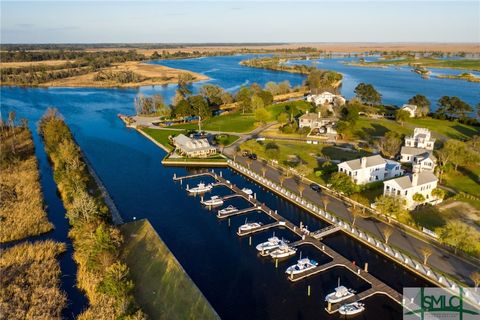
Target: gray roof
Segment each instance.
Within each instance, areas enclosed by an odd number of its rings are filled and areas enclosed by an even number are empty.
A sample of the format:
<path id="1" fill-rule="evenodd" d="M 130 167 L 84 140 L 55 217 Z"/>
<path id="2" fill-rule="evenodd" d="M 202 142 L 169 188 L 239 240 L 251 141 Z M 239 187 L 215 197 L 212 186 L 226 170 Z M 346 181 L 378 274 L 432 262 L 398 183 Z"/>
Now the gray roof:
<path id="1" fill-rule="evenodd" d="M 198 151 L 211 149 L 215 148 L 208 143 L 207 139 L 192 139 L 182 134 L 179 134 L 179 135 L 173 138 L 174 144 L 179 148 L 187 152 Z"/>
<path id="2" fill-rule="evenodd" d="M 316 120 L 319 118 L 317 113 L 305 113 L 307 114 L 303 114 L 299 119 Z"/>
<path id="3" fill-rule="evenodd" d="M 386 163 L 386 160 L 384 159 L 379 155 L 372 155 L 374 156 L 364 157 L 365 159 L 366 157 L 366 168 L 375 166 Z M 362 158 L 352 160 L 343 162 L 340 164 L 345 164 L 349 166 L 352 170 L 357 170 L 362 168 L 361 164 L 361 160 Z"/>
<path id="4" fill-rule="evenodd" d="M 413 178 L 413 177 L 412 173 L 411 175 L 407 175 L 386 181 L 383 183 L 388 184 L 396 183 L 403 190 L 411 188 L 414 186 L 412 182 Z M 438 181 L 438 179 L 432 172 L 428 171 L 422 171 L 424 172 L 416 173 L 416 174 L 418 178 L 417 181 L 416 186 L 419 186 L 433 182 Z"/>
<path id="5" fill-rule="evenodd" d="M 434 156 L 432 151 L 427 149 L 411 147 L 402 146 L 400 154 L 405 154 L 413 156 L 422 156 L 424 159 L 429 158 L 434 159 L 432 160 L 436 161 L 436 157 Z"/>

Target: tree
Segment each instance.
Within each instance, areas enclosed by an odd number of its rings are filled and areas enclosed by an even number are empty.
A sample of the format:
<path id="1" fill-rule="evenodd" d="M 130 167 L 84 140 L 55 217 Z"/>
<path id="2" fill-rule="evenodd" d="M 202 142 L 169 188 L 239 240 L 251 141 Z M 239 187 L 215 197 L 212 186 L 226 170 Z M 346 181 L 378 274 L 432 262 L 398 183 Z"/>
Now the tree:
<path id="1" fill-rule="evenodd" d="M 456 221 L 450 221 L 441 231 L 439 237 L 442 242 L 453 247 L 456 255 L 457 249 L 461 249 L 470 241 L 472 241 L 469 233 L 468 226 L 463 223 Z"/>
<path id="2" fill-rule="evenodd" d="M 329 181 L 330 184 L 333 189 L 342 193 L 346 195 L 349 195 L 358 191 L 358 187 L 352 180 L 349 176 L 344 173 L 340 172 L 335 172 L 337 173 L 333 173 Z"/>
<path id="3" fill-rule="evenodd" d="M 248 158 L 247 157 L 246 162 L 248 169 L 250 169 L 252 163 L 253 163 L 252 159 Z"/>
<path id="4" fill-rule="evenodd" d="M 382 214 L 388 216 L 392 216 L 397 218 L 406 213 L 405 207 L 405 201 L 403 198 L 392 196 L 381 195 L 375 199 L 376 209 Z"/>
<path id="5" fill-rule="evenodd" d="M 155 113 L 160 116 L 170 116 L 171 111 L 169 107 L 164 103 L 164 101 L 163 97 L 159 94 L 156 94 L 151 97 L 152 101 L 152 106 Z"/>
<path id="6" fill-rule="evenodd" d="M 219 106 L 223 104 L 222 95 L 226 92 L 221 87 L 214 85 L 210 84 L 206 84 L 201 87 L 200 92 L 201 95 L 204 96 L 210 106 Z"/>
<path id="7" fill-rule="evenodd" d="M 280 186 L 283 187 L 283 185 L 284 181 L 288 178 L 284 175 L 280 175 L 279 178 Z"/>
<path id="8" fill-rule="evenodd" d="M 266 173 L 268 169 L 266 165 L 265 164 L 261 167 L 262 177 L 265 177 Z"/>
<path id="9" fill-rule="evenodd" d="M 267 82 L 265 86 L 265 90 L 269 92 L 274 96 L 274 95 L 278 95 L 280 90 L 278 84 L 274 83 L 276 82 Z"/>
<path id="10" fill-rule="evenodd" d="M 264 108 L 264 103 L 261 97 L 260 97 L 256 94 L 254 94 L 251 98 L 251 107 L 254 112 L 259 109 Z"/>
<path id="11" fill-rule="evenodd" d="M 400 134 L 394 131 L 388 131 L 384 136 L 377 140 L 376 144 L 379 149 L 384 156 L 391 158 L 395 157 L 400 151 L 403 141 L 401 138 Z"/>
<path id="12" fill-rule="evenodd" d="M 473 281 L 475 289 L 475 293 L 480 285 L 480 272 L 476 271 L 470 275 L 470 279 Z"/>
<path id="13" fill-rule="evenodd" d="M 415 193 L 412 198 L 416 203 L 423 203 L 425 200 L 425 198 L 423 194 L 419 193 Z"/>
<path id="14" fill-rule="evenodd" d="M 370 84 L 360 83 L 355 89 L 354 91 L 356 95 L 363 103 L 372 105 L 376 105 L 381 103 L 381 94 Z"/>
<path id="15" fill-rule="evenodd" d="M 466 148 L 466 144 L 461 141 L 453 139 L 448 139 L 445 143 L 442 149 L 437 152 L 438 159 L 440 163 L 444 167 L 450 163 L 454 164 L 455 171 L 457 171 L 459 165 L 464 164 L 466 159 L 465 154 L 468 153 Z"/>
<path id="16" fill-rule="evenodd" d="M 236 102 L 238 102 L 243 114 L 246 112 L 250 112 L 251 108 L 251 98 L 252 94 L 251 90 L 247 87 L 243 86 L 237 93 L 235 99 Z"/>
<path id="17" fill-rule="evenodd" d="M 202 118 L 206 118 L 211 116 L 211 110 L 209 107 L 207 102 L 203 96 L 199 95 L 195 95 L 193 96 L 189 96 L 187 100 L 190 105 L 194 115 L 199 116 Z"/>
<path id="18" fill-rule="evenodd" d="M 268 159 L 273 160 L 277 160 L 279 157 L 279 146 L 272 142 L 270 142 L 266 144 L 265 149 L 265 153 Z"/>
<path id="19" fill-rule="evenodd" d="M 305 185 L 303 183 L 299 183 L 297 186 L 297 190 L 298 190 L 301 197 L 303 196 L 303 193 L 305 189 Z"/>
<path id="20" fill-rule="evenodd" d="M 278 94 L 285 94 L 290 92 L 291 88 L 290 82 L 288 80 L 284 80 L 278 84 Z"/>
<path id="21" fill-rule="evenodd" d="M 347 121 L 343 121 L 341 120 L 336 123 L 336 130 L 340 135 L 343 139 L 344 138 L 350 133 L 350 125 Z"/>
<path id="22" fill-rule="evenodd" d="M 445 118 L 449 117 L 454 118 L 466 118 L 467 114 L 473 111 L 472 107 L 468 104 L 459 98 L 455 96 L 451 97 L 447 96 L 442 96 L 438 101 L 438 108 L 435 113 L 441 118 Z"/>
<path id="23" fill-rule="evenodd" d="M 386 225 L 382 230 L 383 235 L 385 240 L 385 243 L 388 244 L 390 238 L 393 233 L 393 228 L 388 225 Z"/>
<path id="24" fill-rule="evenodd" d="M 256 109 L 254 115 L 255 115 L 255 119 L 260 122 L 264 124 L 267 123 L 267 122 L 269 118 L 269 113 L 266 109 L 262 107 L 263 108 Z"/>
<path id="25" fill-rule="evenodd" d="M 174 115 L 177 117 L 184 117 L 189 116 L 193 114 L 193 110 L 192 110 L 190 105 L 187 100 L 183 99 L 179 101 L 178 101 L 174 107 L 173 110 Z"/>
<path id="26" fill-rule="evenodd" d="M 354 226 L 358 217 L 362 215 L 362 210 L 357 206 L 353 206 L 352 208 L 351 206 L 350 212 L 352 216 L 352 226 Z"/>
<path id="27" fill-rule="evenodd" d="M 322 203 L 324 208 L 324 211 L 327 212 L 327 210 L 328 206 L 331 201 L 330 197 L 325 195 L 322 195 L 321 200 Z"/>
<path id="28" fill-rule="evenodd" d="M 408 120 L 410 118 L 410 114 L 409 112 L 405 110 L 400 109 L 395 111 L 395 120 L 403 126 L 404 122 Z"/>
<path id="29" fill-rule="evenodd" d="M 443 200 L 446 194 L 446 193 L 443 189 L 439 188 L 434 188 L 436 189 L 433 189 L 431 193 L 432 195 L 433 196 L 438 199 Z"/>
<path id="30" fill-rule="evenodd" d="M 433 253 L 432 249 L 429 247 L 424 247 L 420 249 L 423 257 L 423 264 L 426 265 L 429 258 Z"/>
<path id="31" fill-rule="evenodd" d="M 415 105 L 417 106 L 416 114 L 421 117 L 426 116 L 430 111 L 430 107 L 431 103 L 428 98 L 423 95 L 417 94 L 408 100 L 408 104 Z"/>
<path id="32" fill-rule="evenodd" d="M 289 115 L 287 113 L 283 112 L 278 115 L 277 120 L 280 124 L 284 125 L 284 124 L 288 123 L 289 119 Z"/>
<path id="33" fill-rule="evenodd" d="M 182 91 L 177 89 L 174 97 L 173 98 L 172 102 L 172 106 L 177 106 L 177 105 L 181 100 L 185 100 L 185 96 Z"/>
<path id="34" fill-rule="evenodd" d="M 255 94 L 262 99 L 264 106 L 268 106 L 268 105 L 272 104 L 273 100 L 273 97 L 272 93 L 266 90 L 262 90 L 259 92 Z"/>

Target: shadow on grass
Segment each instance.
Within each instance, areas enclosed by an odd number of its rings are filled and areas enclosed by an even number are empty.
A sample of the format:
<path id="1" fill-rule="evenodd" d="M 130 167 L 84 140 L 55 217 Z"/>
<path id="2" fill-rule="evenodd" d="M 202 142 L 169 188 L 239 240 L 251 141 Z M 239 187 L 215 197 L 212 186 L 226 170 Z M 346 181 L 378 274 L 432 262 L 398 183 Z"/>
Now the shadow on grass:
<path id="1" fill-rule="evenodd" d="M 421 226 L 431 230 L 435 230 L 436 228 L 440 228 L 446 225 L 446 220 L 443 213 L 436 208 L 430 205 L 426 205 L 422 206 L 418 206 L 415 210 L 410 213 L 411 217 L 415 223 Z"/>
<path id="2" fill-rule="evenodd" d="M 455 130 L 460 134 L 458 135 L 446 134 L 451 138 L 453 138 L 463 140 L 465 139 L 465 136 L 470 137 L 471 137 L 475 135 L 479 135 L 480 133 L 480 128 L 477 130 L 467 127 L 456 124 L 457 125 L 452 126 L 451 128 Z"/>

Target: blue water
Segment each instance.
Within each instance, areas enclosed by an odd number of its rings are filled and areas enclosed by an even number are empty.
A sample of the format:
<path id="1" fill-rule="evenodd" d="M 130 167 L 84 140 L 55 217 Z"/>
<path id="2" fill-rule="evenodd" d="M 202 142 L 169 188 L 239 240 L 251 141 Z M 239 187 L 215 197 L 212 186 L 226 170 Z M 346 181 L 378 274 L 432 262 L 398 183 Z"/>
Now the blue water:
<path id="1" fill-rule="evenodd" d="M 407 102 L 409 98 L 417 94 L 425 95 L 432 103 L 431 109 L 436 111 L 438 99 L 445 95 L 450 96 L 456 96 L 473 106 L 480 102 L 480 83 L 467 82 L 462 80 L 444 79 L 434 77 L 440 74 L 456 75 L 465 72 L 469 72 L 480 76 L 480 73 L 463 70 L 430 68 L 432 73 L 429 79 L 422 79 L 421 76 L 411 71 L 409 66 L 398 67 L 376 68 L 351 66 L 344 63 L 359 61 L 358 58 L 350 57 L 336 57 L 334 58 L 316 59 L 307 61 L 303 60 L 299 61 L 297 60 L 289 61 L 290 64 L 300 64 L 315 65 L 320 69 L 333 70 L 343 74 L 343 78 L 341 90 L 342 95 L 349 99 L 355 96 L 354 90 L 357 85 L 362 82 L 372 84 L 382 95 L 383 103 L 387 104 L 400 106 Z M 376 61 L 378 57 L 367 57 L 365 61 Z"/>
<path id="2" fill-rule="evenodd" d="M 187 196 L 184 185 L 172 181 L 173 174 L 186 174 L 187 170 L 180 168 L 164 168 L 160 162 L 166 153 L 133 130 L 127 129 L 117 117 L 118 113 L 133 114 L 133 98 L 140 92 L 174 92 L 175 86 L 164 88 L 117 89 L 63 88 L 44 89 L 38 88 L 1 88 L 1 106 L 3 115 L 14 109 L 18 118 L 27 117 L 33 129 L 49 105 L 57 107 L 65 118 L 80 146 L 109 191 L 125 221 L 147 217 L 194 281 L 223 319 L 328 319 L 322 300 L 324 295 L 333 289 L 339 275 L 343 284 L 362 290 L 369 286 L 345 269 L 337 268 L 296 284 L 289 283 L 283 271 L 295 258 L 281 262 L 277 269 L 271 260 L 259 257 L 246 238 L 241 240 L 235 233 L 236 227 L 247 219 L 269 222 L 268 217 L 258 213 L 232 219 L 229 227 L 227 221 L 218 221 L 213 212 L 203 209 L 198 198 Z M 167 61 L 171 64 L 190 64 L 192 70 L 199 71 L 202 67 L 202 60 L 210 62 L 203 69 L 216 77 L 213 81 L 232 90 L 246 81 L 263 83 L 273 78 L 261 76 L 270 73 L 276 82 L 288 79 L 293 84 L 302 81 L 302 76 L 240 67 L 237 62 L 242 57 L 218 57 L 213 58 Z M 362 263 L 369 260 L 371 272 L 399 291 L 404 284 L 422 286 L 426 283 L 343 235 L 328 238 L 330 244 L 349 259 Z M 228 170 L 223 170 L 225 177 L 241 187 L 245 186 L 254 190 L 260 200 L 295 223 L 304 222 L 312 231 L 326 225 L 322 222 L 291 204 L 264 190 L 243 177 Z M 42 177 L 41 181 L 49 211 L 49 218 L 57 227 L 56 231 L 45 236 L 67 242 L 64 211 L 58 198 L 38 133 L 33 130 Z M 63 284 L 71 303 L 65 317 L 78 313 L 87 303 L 73 286 L 75 269 L 69 252 L 62 257 Z M 401 319 L 401 308 L 386 297 L 374 297 L 366 301 L 367 311 L 361 316 L 365 319 Z M 303 247 L 302 253 L 322 262 L 329 258 L 310 247 Z M 276 234 L 293 241 L 295 236 L 286 230 L 276 229 Z M 252 242 L 256 244 L 270 235 L 271 230 L 253 237 Z M 306 296 L 308 284 L 312 289 L 311 297 Z M 246 206 L 239 200 L 232 200 L 235 205 Z M 215 71 L 211 64 L 221 61 Z"/>

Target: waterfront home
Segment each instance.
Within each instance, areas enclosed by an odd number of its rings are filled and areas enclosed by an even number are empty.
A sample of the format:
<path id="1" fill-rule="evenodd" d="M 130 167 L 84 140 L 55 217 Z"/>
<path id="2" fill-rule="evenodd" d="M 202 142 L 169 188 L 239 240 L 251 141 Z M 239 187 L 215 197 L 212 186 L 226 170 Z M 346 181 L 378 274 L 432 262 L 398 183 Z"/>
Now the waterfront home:
<path id="1" fill-rule="evenodd" d="M 419 148 L 409 147 L 403 146 L 400 153 L 401 155 L 400 161 L 404 163 L 412 163 L 414 172 L 419 172 L 427 170 L 428 171 L 433 171 L 435 168 L 437 160 L 433 154 L 432 150 L 430 150 Z"/>
<path id="2" fill-rule="evenodd" d="M 425 200 L 421 203 L 426 203 L 435 204 L 442 201 L 431 195 L 432 191 L 437 187 L 438 178 L 431 171 L 424 171 L 407 175 L 386 181 L 384 181 L 384 190 L 383 194 L 387 196 L 394 196 L 403 198 L 406 202 L 406 208 L 413 209 L 420 203 L 413 200 L 414 194 L 422 194 Z"/>
<path id="3" fill-rule="evenodd" d="M 360 185 L 377 181 L 382 181 L 389 178 L 397 177 L 403 174 L 400 163 L 395 161 L 382 158 L 379 154 L 374 156 L 364 157 L 361 158 L 343 162 L 338 165 L 338 171 L 346 174 L 352 178 L 355 183 Z"/>
<path id="4" fill-rule="evenodd" d="M 431 138 L 431 131 L 425 128 L 415 128 L 414 131 L 414 135 L 405 137 L 405 146 L 408 147 L 420 148 L 429 150 L 433 150 L 434 148 L 435 139 Z"/>
<path id="5" fill-rule="evenodd" d="M 177 153 L 183 156 L 189 157 L 193 157 L 204 158 L 213 155 L 217 153 L 216 147 L 211 146 L 207 139 L 203 138 L 204 139 L 193 139 L 181 134 L 171 139 L 176 148 Z"/>
<path id="6" fill-rule="evenodd" d="M 335 127 L 336 123 L 338 119 L 334 117 L 322 117 L 320 112 L 316 113 L 311 113 L 307 112 L 299 118 L 299 128 L 303 128 L 307 127 L 312 129 L 316 129 L 317 133 L 328 134 L 337 134 Z"/>
<path id="7" fill-rule="evenodd" d="M 341 106 L 345 104 L 346 102 L 345 98 L 344 98 L 340 95 L 336 95 L 332 93 L 326 91 L 320 94 L 310 94 L 306 97 L 306 101 L 309 102 L 313 103 L 317 106 L 324 105 L 330 105 Z"/>
<path id="8" fill-rule="evenodd" d="M 417 106 L 415 105 L 408 104 L 404 104 L 400 109 L 408 112 L 410 116 L 410 118 L 414 118 L 416 116 Z"/>

